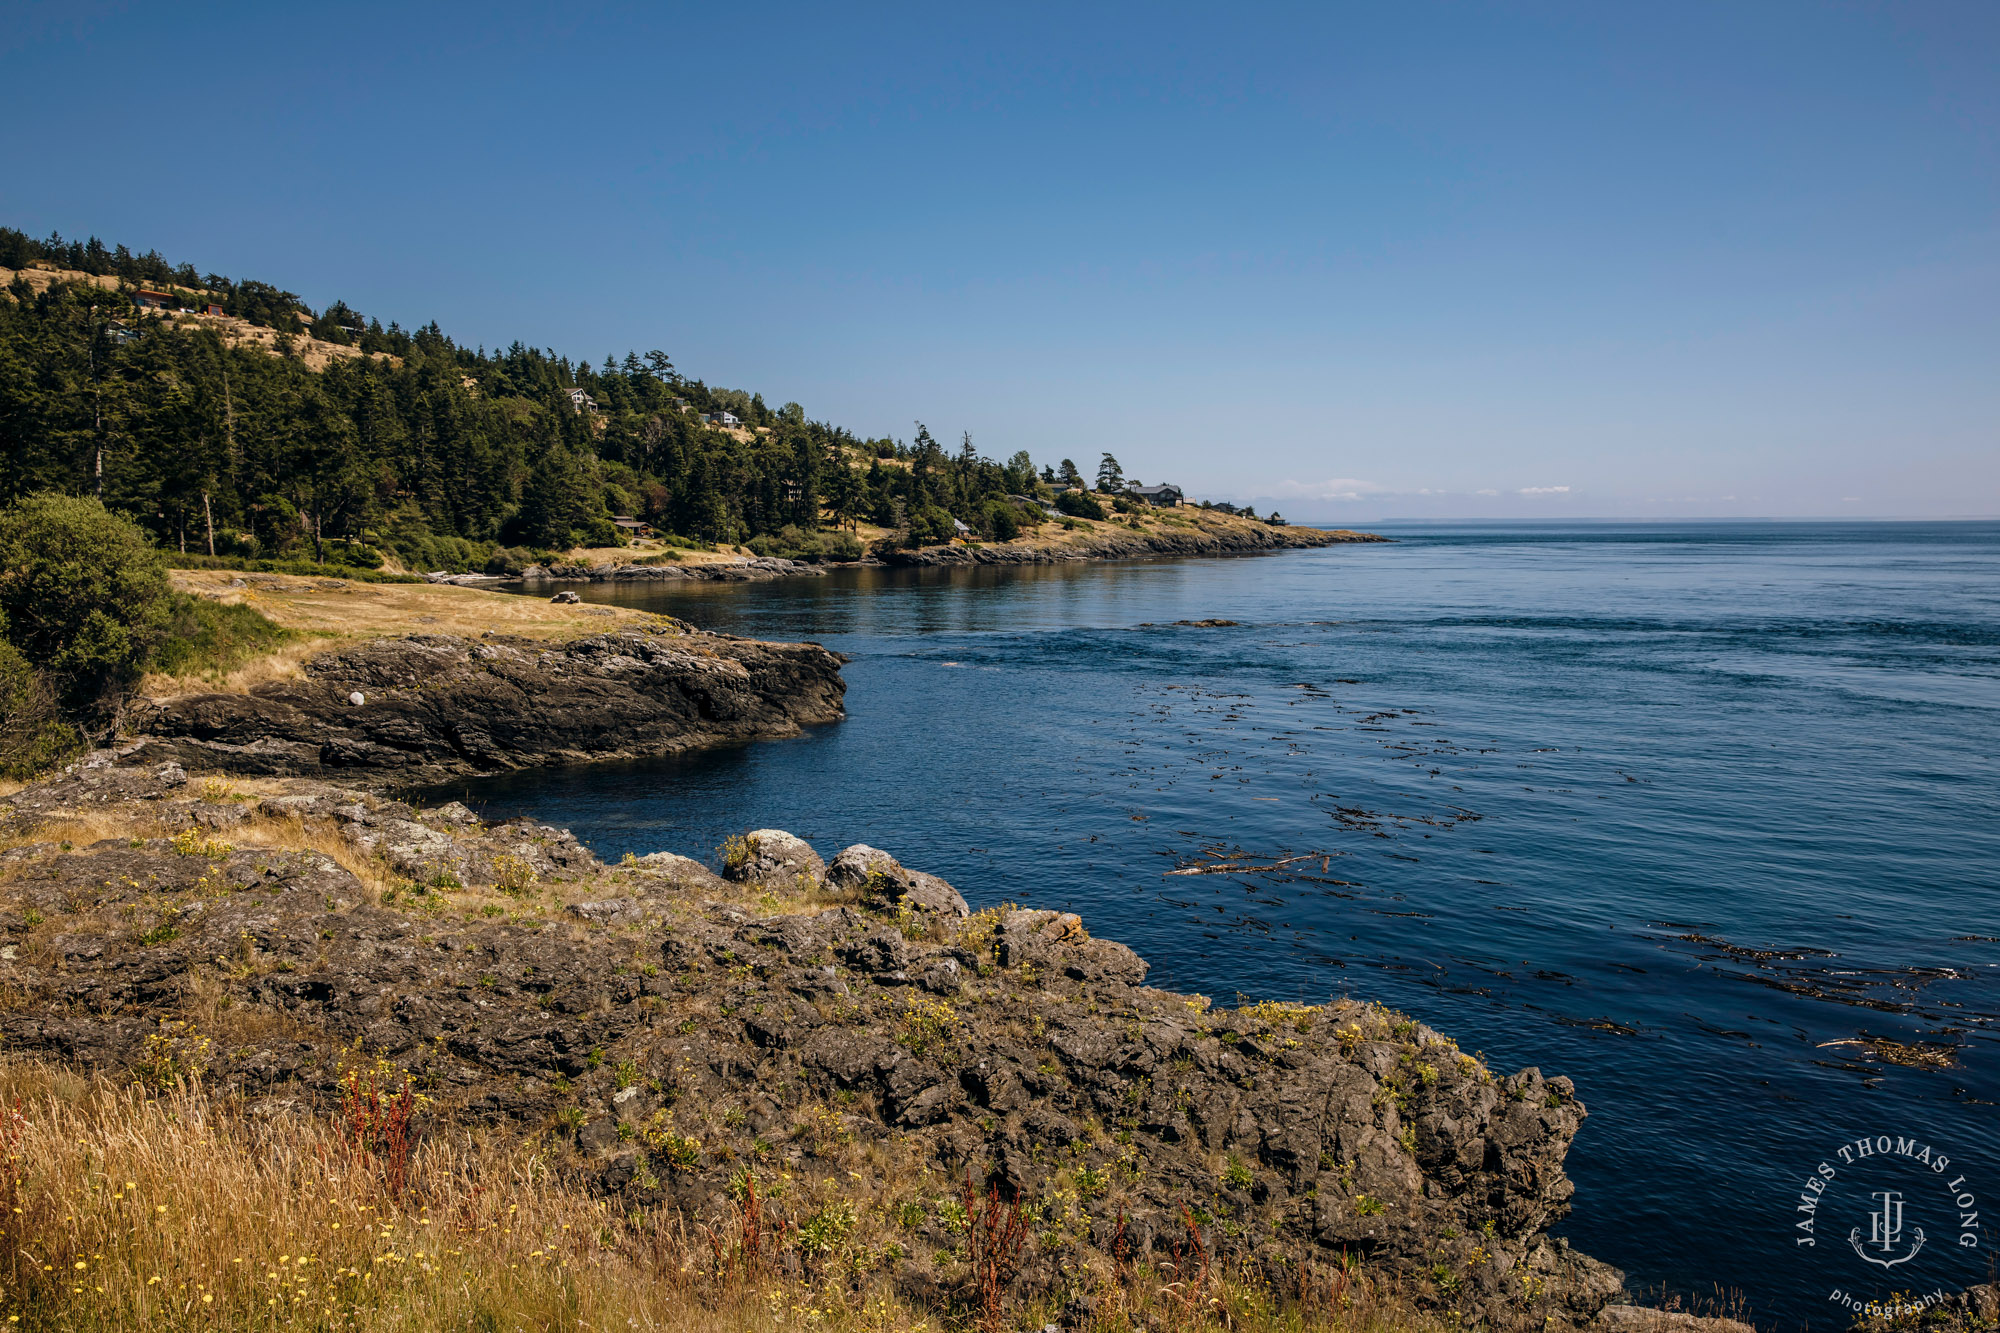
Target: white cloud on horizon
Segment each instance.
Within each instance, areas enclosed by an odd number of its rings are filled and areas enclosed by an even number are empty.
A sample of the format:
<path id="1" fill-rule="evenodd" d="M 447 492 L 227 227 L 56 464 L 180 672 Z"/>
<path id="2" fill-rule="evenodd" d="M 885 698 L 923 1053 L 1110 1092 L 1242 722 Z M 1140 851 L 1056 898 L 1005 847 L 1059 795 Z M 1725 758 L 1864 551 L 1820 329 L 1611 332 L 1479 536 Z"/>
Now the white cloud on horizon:
<path id="1" fill-rule="evenodd" d="M 1365 480 L 1349 478 L 1333 478 L 1321 482 L 1307 483 L 1289 479 L 1279 484 L 1276 491 L 1280 496 L 1313 500 L 1344 500 L 1351 501 L 1394 493 L 1387 488 Z"/>
<path id="2" fill-rule="evenodd" d="M 1571 487 L 1567 485 L 1559 486 L 1533 487 L 1525 487 L 1517 489 L 1516 494 L 1527 497 L 1532 497 L 1558 495 L 1566 495 L 1570 493 Z"/>

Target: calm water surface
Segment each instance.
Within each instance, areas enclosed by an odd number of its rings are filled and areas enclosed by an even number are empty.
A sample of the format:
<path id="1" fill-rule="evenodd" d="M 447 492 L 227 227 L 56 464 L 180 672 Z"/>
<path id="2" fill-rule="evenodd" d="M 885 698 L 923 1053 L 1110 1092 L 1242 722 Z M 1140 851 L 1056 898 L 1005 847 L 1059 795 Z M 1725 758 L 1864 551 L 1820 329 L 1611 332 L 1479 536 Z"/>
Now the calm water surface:
<path id="1" fill-rule="evenodd" d="M 849 655 L 849 719 L 806 736 L 641 766 L 542 772 L 472 786 L 468 798 L 492 818 L 525 812 L 574 829 L 605 858 L 664 849 L 708 857 L 727 835 L 765 825 L 793 830 L 826 852 L 864 841 L 953 881 L 977 907 L 1010 900 L 1073 911 L 1150 959 L 1154 983 L 1218 998 L 1375 999 L 1423 1018 L 1507 1071 L 1529 1064 L 1573 1077 L 1591 1113 L 1568 1162 L 1579 1192 L 1564 1234 L 1648 1287 L 1740 1290 L 1766 1324 L 1845 1326 L 1826 1296 L 1984 1281 L 2000 1228 L 2000 827 L 2000 524 L 1753 524 L 1399 529 L 1396 544 L 1244 558 L 967 571 L 849 571 L 818 579 L 583 594 L 664 611 L 741 636 L 818 640 Z M 1847 1239 L 1875 1204 L 1850 1190 L 1809 1250 L 1796 1243 L 1800 1182 L 1843 1142 L 1877 1134 L 1918 1136 L 1948 1154 L 1989 1220 L 1970 1249 L 1939 1183 L 1911 1176 L 1907 1224 L 1929 1233 L 1920 1255 L 1892 1269 L 1861 1263 Z M 1190 863 L 1307 855 L 1274 874 L 1165 875 Z M 1907 1066 L 1884 1058 L 1881 1038 L 1919 1045 Z M 1241 623 L 1207 630 L 1171 624 L 1210 616 Z"/>

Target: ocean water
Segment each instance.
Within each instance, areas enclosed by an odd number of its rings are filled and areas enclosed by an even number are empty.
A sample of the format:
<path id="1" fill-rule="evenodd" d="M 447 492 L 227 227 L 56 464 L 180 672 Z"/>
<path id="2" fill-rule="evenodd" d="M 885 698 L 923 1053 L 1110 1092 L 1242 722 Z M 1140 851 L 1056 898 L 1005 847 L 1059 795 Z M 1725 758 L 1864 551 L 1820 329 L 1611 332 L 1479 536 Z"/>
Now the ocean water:
<path id="1" fill-rule="evenodd" d="M 977 907 L 1007 901 L 1071 910 L 1150 959 L 1153 983 L 1217 998 L 1374 999 L 1422 1018 L 1506 1072 L 1531 1064 L 1572 1078 L 1591 1113 L 1567 1163 L 1578 1193 L 1562 1235 L 1627 1272 L 1634 1289 L 1740 1297 L 1765 1327 L 1846 1326 L 1840 1299 L 1988 1281 L 2000 1217 L 2000 524 L 1732 523 L 1391 528 L 1396 543 L 1250 557 L 965 571 L 857 571 L 771 583 L 585 592 L 746 636 L 816 640 L 849 655 L 849 719 L 806 735 L 644 765 L 541 772 L 451 788 L 492 818 L 524 813 L 573 828 L 605 858 L 664 849 L 707 858 L 728 834 L 781 826 L 831 852 L 864 841 L 954 882 Z"/>

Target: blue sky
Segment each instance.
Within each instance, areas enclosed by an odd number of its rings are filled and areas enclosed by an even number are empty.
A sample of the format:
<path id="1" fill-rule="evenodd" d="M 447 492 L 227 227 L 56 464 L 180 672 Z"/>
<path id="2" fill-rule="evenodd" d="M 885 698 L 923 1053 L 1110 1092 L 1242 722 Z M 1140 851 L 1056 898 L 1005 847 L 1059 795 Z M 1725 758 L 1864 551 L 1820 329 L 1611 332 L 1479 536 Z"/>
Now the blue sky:
<path id="1" fill-rule="evenodd" d="M 871 434 L 971 433 L 982 452 L 1091 463 L 1109 449 L 1136 475 L 1324 520 L 1409 516 L 1996 515 L 2000 503 L 2000 7 L 1992 4 L 1760 4 L 864 7 L 15 5 L 0 41 L 0 221 L 35 233 L 94 234 L 412 324 L 433 318 L 465 343 L 526 341 L 591 358 L 663 346 L 685 371 Z"/>

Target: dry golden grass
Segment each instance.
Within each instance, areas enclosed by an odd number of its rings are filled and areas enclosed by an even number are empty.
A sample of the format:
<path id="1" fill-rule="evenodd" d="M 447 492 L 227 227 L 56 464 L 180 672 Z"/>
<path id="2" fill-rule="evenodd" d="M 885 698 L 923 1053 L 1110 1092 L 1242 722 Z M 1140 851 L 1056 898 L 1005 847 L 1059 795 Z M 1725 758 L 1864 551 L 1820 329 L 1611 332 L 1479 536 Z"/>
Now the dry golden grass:
<path id="1" fill-rule="evenodd" d="M 886 1288 L 887 1254 L 848 1244 L 806 1251 L 796 1230 L 765 1229 L 754 1252 L 743 1243 L 745 1209 L 707 1233 L 669 1210 L 630 1214 L 575 1187 L 546 1139 L 494 1144 L 439 1126 L 404 1160 L 381 1134 L 358 1141 L 352 1112 L 315 1118 L 293 1109 L 255 1117 L 198 1086 L 210 1047 L 188 1028 L 162 1029 L 131 1082 L 20 1059 L 0 1063 L 0 1113 L 0 1320 L 9 1326 L 79 1330 L 544 1330 L 908 1330 L 971 1327 L 970 1309 L 914 1309 Z M 1198 1274 L 1136 1266 L 1098 1292 L 1098 1333 L 1144 1328 L 1272 1333 L 1437 1333 L 1439 1326 L 1380 1297 L 1366 1279 L 1336 1272 L 1281 1301 L 1249 1273 L 1203 1262 Z M 847 1223 L 902 1207 L 873 1200 L 865 1178 L 849 1201 L 799 1201 Z M 357 1060 L 349 1078 L 399 1093 L 398 1071 Z M 1038 1328 L 1056 1312 L 1032 1305 L 1004 1311 L 1001 1327 Z M 899 1175 L 907 1164 L 883 1160 L 870 1169 Z M 839 1117 L 828 1112 L 829 1136 L 838 1143 Z"/>
<path id="2" fill-rule="evenodd" d="M 241 692 L 270 681 L 298 678 L 305 661 L 344 640 L 411 634 L 434 634 L 477 637 L 486 631 L 556 641 L 638 626 L 673 629 L 671 622 L 628 608 L 556 604 L 543 599 L 449 585 L 411 584 L 368 584 L 342 580 L 220 570 L 171 570 L 176 590 L 252 607 L 276 624 L 309 637 L 254 659 L 222 677 L 149 674 L 141 684 L 141 694 L 157 699 L 219 690 Z"/>
<path id="3" fill-rule="evenodd" d="M 637 560 L 670 552 L 676 556 L 676 564 L 691 565 L 741 563 L 746 557 L 738 553 L 738 548 L 724 546 L 712 552 L 668 547 L 655 543 L 622 547 L 576 547 L 567 552 L 567 559 L 583 564 L 616 566 L 628 564 Z"/>
<path id="4" fill-rule="evenodd" d="M 334 643 L 334 636 L 327 635 L 294 641 L 225 673 L 204 673 L 197 675 L 176 675 L 158 672 L 148 672 L 140 683 L 139 692 L 149 698 L 163 700 L 187 695 L 216 692 L 246 692 L 261 684 L 283 680 L 300 679 L 303 675 L 302 664 Z"/>

